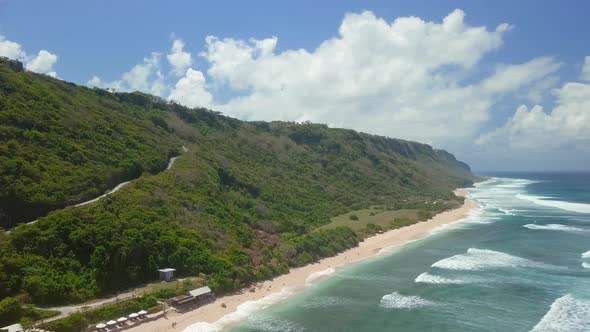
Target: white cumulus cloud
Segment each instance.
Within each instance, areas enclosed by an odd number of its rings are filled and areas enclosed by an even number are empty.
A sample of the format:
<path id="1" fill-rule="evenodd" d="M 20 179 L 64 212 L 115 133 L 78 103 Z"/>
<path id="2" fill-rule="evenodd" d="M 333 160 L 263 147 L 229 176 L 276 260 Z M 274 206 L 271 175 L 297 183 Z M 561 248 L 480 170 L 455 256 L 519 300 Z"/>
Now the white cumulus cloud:
<path id="1" fill-rule="evenodd" d="M 120 79 L 113 81 L 104 81 L 97 76 L 92 77 L 92 79 L 87 82 L 87 85 L 103 88 L 110 88 L 115 90 L 128 92 L 139 91 L 156 95 L 157 96 L 164 96 L 168 90 L 168 88 L 164 80 L 164 76 L 161 71 L 160 66 L 160 62 L 161 54 L 154 52 L 148 57 L 144 58 L 142 63 L 136 65 L 127 72 L 124 73 Z"/>
<path id="2" fill-rule="evenodd" d="M 0 35 L 0 56 L 4 56 L 9 58 L 14 59 L 20 60 L 26 57 L 26 53 L 22 49 L 21 45 L 15 42 L 6 39 L 4 36 Z"/>
<path id="3" fill-rule="evenodd" d="M 167 58 L 169 62 L 172 67 L 175 74 L 180 76 L 185 73 L 187 69 L 191 66 L 192 62 L 191 53 L 184 51 L 184 42 L 180 39 L 175 39 L 172 46 L 171 50 L 169 54 L 167 54 Z"/>
<path id="4" fill-rule="evenodd" d="M 509 147 L 516 150 L 549 151 L 564 148 L 583 148 L 587 149 L 590 145 L 590 84 L 569 82 L 553 92 L 556 97 L 556 106 L 549 112 L 545 112 L 542 106 L 536 105 L 529 109 L 526 105 L 519 106 L 514 115 L 508 119 L 505 125 L 481 136 L 477 140 L 477 144 L 505 149 Z"/>
<path id="5" fill-rule="evenodd" d="M 205 88 L 206 81 L 202 72 L 189 68 L 186 72 L 184 77 L 180 79 L 172 90 L 168 98 L 168 99 L 189 107 L 208 107 L 211 105 L 213 98 L 211 94 Z"/>
<path id="6" fill-rule="evenodd" d="M 32 58 L 31 60 L 26 63 L 26 69 L 36 72 L 40 73 L 44 73 L 54 77 L 58 76 L 53 69 L 54 64 L 57 62 L 57 55 L 51 53 L 45 50 L 41 50 L 36 57 Z"/>
<path id="7" fill-rule="evenodd" d="M 16 42 L 8 40 L 0 34 L 0 56 L 2 56 L 18 60 L 24 63 L 26 69 L 35 72 L 49 75 L 57 78 L 57 74 L 54 70 L 53 67 L 57 61 L 58 56 L 45 50 L 40 50 L 36 56 L 28 56 L 20 44 Z"/>

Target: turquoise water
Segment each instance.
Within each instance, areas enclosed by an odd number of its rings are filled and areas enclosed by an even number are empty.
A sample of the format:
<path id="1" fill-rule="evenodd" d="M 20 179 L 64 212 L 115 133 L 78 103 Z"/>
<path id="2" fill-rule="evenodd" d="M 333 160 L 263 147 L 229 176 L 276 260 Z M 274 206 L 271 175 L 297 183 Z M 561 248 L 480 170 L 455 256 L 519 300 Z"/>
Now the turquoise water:
<path id="1" fill-rule="evenodd" d="M 437 230 L 432 236 L 406 245 L 398 251 L 336 272 L 326 279 L 287 299 L 250 314 L 231 331 L 504 331 L 590 331 L 590 176 L 586 174 L 519 174 L 512 178 L 496 178 L 469 190 L 469 196 L 481 205 L 481 209 L 472 212 L 465 222 Z"/>

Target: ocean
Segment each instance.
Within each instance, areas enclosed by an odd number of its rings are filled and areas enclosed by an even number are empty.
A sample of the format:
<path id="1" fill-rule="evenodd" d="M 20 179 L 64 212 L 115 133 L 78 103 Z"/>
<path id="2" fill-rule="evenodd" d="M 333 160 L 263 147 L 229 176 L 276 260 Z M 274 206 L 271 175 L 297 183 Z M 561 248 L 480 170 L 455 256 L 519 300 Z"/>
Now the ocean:
<path id="1" fill-rule="evenodd" d="M 468 189 L 468 196 L 482 207 L 472 211 L 465 221 L 434 230 L 431 236 L 405 245 L 394 252 L 335 271 L 326 271 L 327 277 L 283 301 L 257 304 L 260 308 L 247 314 L 245 319 L 232 328 L 233 332 L 256 331 L 432 331 L 590 331 L 590 174 L 517 174 L 494 174 L 492 179 Z"/>

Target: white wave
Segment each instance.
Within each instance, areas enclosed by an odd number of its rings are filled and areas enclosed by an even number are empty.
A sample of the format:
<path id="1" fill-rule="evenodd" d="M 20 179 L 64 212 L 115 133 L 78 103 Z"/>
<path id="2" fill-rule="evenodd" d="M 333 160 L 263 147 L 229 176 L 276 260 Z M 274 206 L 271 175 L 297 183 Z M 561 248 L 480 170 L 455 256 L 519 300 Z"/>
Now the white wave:
<path id="1" fill-rule="evenodd" d="M 222 331 L 227 326 L 235 323 L 248 317 L 257 310 L 263 309 L 290 296 L 293 292 L 285 287 L 284 289 L 279 292 L 271 294 L 257 301 L 248 301 L 239 305 L 235 311 L 224 316 L 218 320 L 212 323 L 200 322 L 190 325 L 182 331 L 186 332 L 215 332 Z"/>
<path id="2" fill-rule="evenodd" d="M 585 232 L 589 231 L 588 229 L 578 228 L 580 227 L 569 226 L 561 224 L 548 224 L 544 225 L 534 224 L 525 224 L 527 225 L 523 225 L 523 227 L 533 230 L 551 230 L 558 231 L 579 232 Z"/>
<path id="3" fill-rule="evenodd" d="M 539 181 L 527 179 L 502 178 L 497 178 L 501 181 L 506 182 L 493 186 L 496 188 L 506 188 L 511 189 L 518 188 L 522 188 L 534 183 L 538 183 Z"/>
<path id="4" fill-rule="evenodd" d="M 583 268 L 590 269 L 590 263 L 583 262 L 582 265 Z"/>
<path id="5" fill-rule="evenodd" d="M 429 232 L 430 235 L 432 235 L 451 230 L 464 228 L 469 226 L 469 224 L 487 224 L 491 223 L 495 219 L 488 216 L 484 214 L 484 209 L 479 202 L 476 202 L 478 206 L 472 209 L 467 212 L 467 216 L 463 218 L 450 223 L 445 224 L 432 228 Z"/>
<path id="6" fill-rule="evenodd" d="M 467 279 L 451 278 L 444 277 L 436 275 L 428 274 L 430 273 L 425 272 L 416 277 L 415 282 L 417 283 L 440 284 L 465 284 L 470 282 Z"/>
<path id="7" fill-rule="evenodd" d="M 492 177 L 480 182 L 477 182 L 473 184 L 475 188 L 479 187 L 493 183 L 494 183 L 500 180 L 499 179 L 494 177 Z"/>
<path id="8" fill-rule="evenodd" d="M 419 308 L 421 307 L 435 305 L 435 303 L 431 301 L 422 298 L 418 296 L 405 296 L 395 292 L 383 296 L 380 302 L 380 305 L 385 308 L 392 309 L 408 309 Z"/>
<path id="9" fill-rule="evenodd" d="M 323 270 L 315 272 L 311 274 L 307 277 L 305 281 L 306 285 L 310 285 L 311 284 L 315 281 L 328 275 L 335 273 L 335 269 L 333 268 L 328 268 Z"/>
<path id="10" fill-rule="evenodd" d="M 579 332 L 590 331 L 590 301 L 575 299 L 571 294 L 567 294 L 552 303 L 549 310 L 539 322 L 535 326 L 530 332 Z"/>
<path id="11" fill-rule="evenodd" d="M 581 254 L 581 257 L 584 258 L 590 258 L 590 251 L 588 251 L 586 252 Z"/>
<path id="12" fill-rule="evenodd" d="M 500 211 L 507 215 L 515 215 L 514 211 L 515 211 L 514 209 L 510 209 L 496 208 Z"/>
<path id="13" fill-rule="evenodd" d="M 517 194 L 516 196 L 517 198 L 527 200 L 539 205 L 547 206 L 561 209 L 581 213 L 590 213 L 590 204 L 576 203 L 564 201 L 550 200 L 551 197 L 539 196 L 533 196 L 529 195 Z"/>
<path id="14" fill-rule="evenodd" d="M 456 270 L 481 270 L 495 268 L 518 267 L 546 267 L 548 265 L 523 258 L 496 251 L 483 249 L 469 248 L 466 253 L 452 256 L 435 262 L 432 266 L 443 269 Z"/>

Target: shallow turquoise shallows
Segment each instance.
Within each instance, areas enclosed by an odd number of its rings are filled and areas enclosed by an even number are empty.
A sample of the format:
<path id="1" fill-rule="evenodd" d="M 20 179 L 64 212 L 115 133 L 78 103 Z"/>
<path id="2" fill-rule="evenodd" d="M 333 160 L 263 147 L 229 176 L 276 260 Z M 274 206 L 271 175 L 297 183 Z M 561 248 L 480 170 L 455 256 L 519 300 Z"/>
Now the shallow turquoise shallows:
<path id="1" fill-rule="evenodd" d="M 590 331 L 590 174 L 504 174 L 469 190 L 469 196 L 482 206 L 463 222 L 437 230 L 429 237 L 406 245 L 398 251 L 337 271 L 326 279 L 283 301 L 256 311 L 231 331 L 503 331 Z"/>

